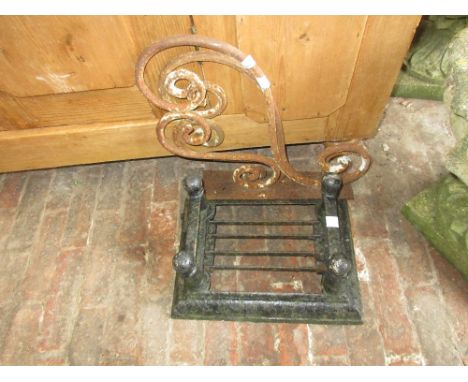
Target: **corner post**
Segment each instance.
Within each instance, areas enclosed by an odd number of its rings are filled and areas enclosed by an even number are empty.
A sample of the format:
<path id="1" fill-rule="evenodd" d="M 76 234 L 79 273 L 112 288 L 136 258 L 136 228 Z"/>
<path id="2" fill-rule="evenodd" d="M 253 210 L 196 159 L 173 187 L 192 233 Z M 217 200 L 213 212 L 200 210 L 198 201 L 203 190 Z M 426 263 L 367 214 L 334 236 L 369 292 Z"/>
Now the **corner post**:
<path id="1" fill-rule="evenodd" d="M 204 249 L 204 243 L 199 243 L 199 232 L 202 227 L 200 223 L 200 218 L 202 211 L 206 209 L 207 204 L 202 179 L 200 176 L 190 175 L 185 178 L 183 183 L 189 197 L 187 202 L 188 206 L 188 214 L 185 216 L 187 229 L 182 234 L 179 252 L 173 257 L 173 266 L 178 276 L 182 277 L 188 289 L 195 290 L 207 290 L 209 287 L 209 276 L 204 270 L 203 257 Z"/>
<path id="2" fill-rule="evenodd" d="M 344 249 L 342 245 L 340 224 L 338 214 L 338 196 L 343 184 L 339 175 L 328 174 L 323 177 L 322 182 L 322 198 L 320 210 L 321 221 L 324 228 L 324 242 L 323 244 L 325 252 L 324 261 L 327 266 L 327 271 L 323 274 L 322 281 L 325 291 L 329 293 L 336 293 L 341 292 L 342 281 L 346 278 L 352 266 L 348 259 L 344 257 Z"/>

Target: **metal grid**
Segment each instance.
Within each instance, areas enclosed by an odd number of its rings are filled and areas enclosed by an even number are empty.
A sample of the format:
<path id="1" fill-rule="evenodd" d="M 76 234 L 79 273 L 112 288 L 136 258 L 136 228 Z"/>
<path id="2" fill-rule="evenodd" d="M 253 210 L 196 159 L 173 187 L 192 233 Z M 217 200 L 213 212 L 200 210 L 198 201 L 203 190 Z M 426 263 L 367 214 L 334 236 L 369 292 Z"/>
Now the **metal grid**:
<path id="1" fill-rule="evenodd" d="M 328 197 L 314 200 L 207 200 L 204 195 L 201 178 L 195 187 L 186 181 L 186 187 L 189 194 L 184 210 L 180 252 L 174 257 L 174 266 L 177 272 L 172 313 L 173 318 L 321 323 L 352 324 L 361 323 L 361 305 L 349 225 L 346 201 Z M 277 274 L 288 274 L 296 280 L 297 274 L 304 274 L 306 279 L 313 275 L 319 275 L 321 283 L 315 292 L 300 290 L 267 290 L 260 287 L 256 290 L 242 290 L 236 280 L 247 273 L 252 276 L 250 282 L 253 286 L 261 284 L 260 274 L 274 281 Z M 252 249 L 245 249 L 244 242 L 253 240 L 262 241 L 266 243 L 303 242 L 302 249 L 279 250 L 264 244 Z M 270 213 L 277 207 L 293 208 L 297 207 L 314 212 L 306 219 L 286 219 L 283 214 Z M 234 289 L 227 291 L 222 291 L 212 288 L 217 275 L 228 272 L 238 276 L 234 279 Z M 242 211 L 256 208 L 269 212 L 269 216 L 260 213 L 254 217 L 238 218 Z M 326 217 L 333 212 L 339 221 L 339 229 L 328 227 Z M 218 243 L 227 240 L 237 241 L 231 248 L 222 248 Z M 216 212 L 223 208 L 229 208 L 234 212 L 230 218 Z M 296 232 L 285 233 L 280 230 L 300 227 Z M 244 259 L 261 259 L 246 266 Z M 287 259 L 283 265 L 276 264 L 282 259 Z M 314 262 L 304 266 L 303 261 Z M 295 264 L 287 264 L 292 258 Z M 299 231 L 307 228 L 307 233 Z"/>

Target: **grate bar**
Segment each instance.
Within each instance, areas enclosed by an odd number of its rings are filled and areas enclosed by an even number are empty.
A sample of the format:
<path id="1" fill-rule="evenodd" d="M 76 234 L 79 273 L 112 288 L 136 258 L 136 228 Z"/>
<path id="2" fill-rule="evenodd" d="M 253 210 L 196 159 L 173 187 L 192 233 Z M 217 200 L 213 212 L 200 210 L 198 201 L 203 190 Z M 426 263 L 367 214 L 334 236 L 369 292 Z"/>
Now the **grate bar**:
<path id="1" fill-rule="evenodd" d="M 321 237 L 321 235 L 261 235 L 257 234 L 249 235 L 237 235 L 223 234 L 211 233 L 206 235 L 213 238 L 224 239 L 284 239 L 307 240 L 314 240 Z"/>
<path id="2" fill-rule="evenodd" d="M 327 269 L 325 265 L 321 266 L 309 267 L 271 267 L 249 266 L 213 265 L 205 265 L 205 269 L 210 270 L 218 270 L 241 271 L 258 271 L 281 272 L 308 272 L 321 273 L 326 271 Z"/>
<path id="3" fill-rule="evenodd" d="M 210 251 L 206 251 L 206 254 L 212 256 L 234 256 L 232 257 L 241 256 L 260 256 L 283 257 L 316 257 L 317 255 L 316 253 L 308 252 L 228 252 L 220 251 L 222 252 Z"/>
<path id="4" fill-rule="evenodd" d="M 220 225 L 260 225 L 281 226 L 283 225 L 288 226 L 292 225 L 295 226 L 306 226 L 315 224 L 319 223 L 319 220 L 301 221 L 236 221 L 218 220 L 214 220 L 209 222 L 210 223 Z"/>
<path id="5" fill-rule="evenodd" d="M 321 202 L 318 200 L 276 200 L 272 201 L 254 200 L 217 200 L 216 203 L 219 206 L 227 205 L 232 206 L 232 205 L 237 206 L 269 206 L 274 205 L 274 206 L 278 205 L 299 206 L 315 206 Z"/>

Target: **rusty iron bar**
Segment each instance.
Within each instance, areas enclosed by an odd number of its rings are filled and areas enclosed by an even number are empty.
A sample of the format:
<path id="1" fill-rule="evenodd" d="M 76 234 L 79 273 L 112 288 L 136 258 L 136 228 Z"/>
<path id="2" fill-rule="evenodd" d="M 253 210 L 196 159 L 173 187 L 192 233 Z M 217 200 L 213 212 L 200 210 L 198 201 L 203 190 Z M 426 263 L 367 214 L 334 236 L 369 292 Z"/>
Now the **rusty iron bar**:
<path id="1" fill-rule="evenodd" d="M 138 60 L 135 73 L 137 86 L 146 98 L 157 107 L 167 111 L 160 119 L 156 128 L 157 136 L 161 144 L 169 151 L 177 155 L 188 158 L 232 162 L 248 162 L 236 169 L 232 176 L 234 182 L 246 188 L 255 189 L 268 187 L 277 182 L 282 174 L 293 181 L 306 186 L 319 186 L 321 180 L 296 170 L 289 162 L 286 150 L 283 126 L 267 76 L 251 57 L 230 44 L 212 38 L 196 35 L 178 35 L 163 39 L 152 44 L 143 51 Z M 212 135 L 220 134 L 218 126 L 206 120 L 218 116 L 225 110 L 227 103 L 225 92 L 220 86 L 203 80 L 196 74 L 186 69 L 177 69 L 186 64 L 207 61 L 229 66 L 252 79 L 264 95 L 271 148 L 273 158 L 258 154 L 246 153 L 207 152 L 195 151 L 189 146 L 217 146 L 223 139 L 213 139 Z M 318 157 L 323 173 L 340 173 L 344 183 L 352 182 L 360 177 L 369 169 L 370 157 L 364 145 L 360 142 L 354 140 L 349 142 L 328 144 Z M 144 80 L 145 67 L 154 56 L 165 50 L 183 46 L 191 46 L 207 49 L 182 54 L 170 60 L 159 75 L 158 94 L 153 93 Z M 166 134 L 166 129 L 172 122 L 176 127 L 171 141 Z M 361 156 L 361 165 L 354 169 L 350 155 Z M 250 163 L 258 163 L 270 168 L 272 172 L 269 176 L 263 167 L 255 166 Z M 189 83 L 184 89 L 176 85 L 179 80 L 185 80 Z M 215 97 L 214 105 L 208 105 L 208 92 Z M 173 97 L 183 101 L 174 103 Z"/>

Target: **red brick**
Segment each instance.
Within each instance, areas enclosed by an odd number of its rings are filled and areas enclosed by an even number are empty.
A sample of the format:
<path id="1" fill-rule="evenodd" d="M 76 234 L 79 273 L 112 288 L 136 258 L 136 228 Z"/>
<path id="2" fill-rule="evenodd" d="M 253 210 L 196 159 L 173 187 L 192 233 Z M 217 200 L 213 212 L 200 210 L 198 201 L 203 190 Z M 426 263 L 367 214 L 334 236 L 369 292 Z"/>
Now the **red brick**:
<path id="1" fill-rule="evenodd" d="M 380 210 L 373 199 L 374 197 L 367 195 L 364 196 L 360 195 L 356 195 L 354 200 L 349 201 L 351 226 L 353 235 L 363 237 L 370 237 L 379 238 L 386 237 L 388 233 L 384 216 L 381 209 Z"/>
<path id="2" fill-rule="evenodd" d="M 237 329 L 238 325 L 236 322 L 216 321 L 208 321 L 205 325 L 206 334 L 204 347 L 205 351 L 204 365 L 213 366 L 237 365 L 238 361 L 238 348 Z"/>
<path id="3" fill-rule="evenodd" d="M 148 229 L 150 218 L 150 204 L 152 196 L 152 187 L 154 172 L 151 166 L 139 166 L 127 163 L 126 174 L 124 179 L 125 185 L 125 192 L 123 197 L 124 211 L 122 223 L 118 238 L 120 245 L 139 245 L 143 244 L 147 241 Z"/>
<path id="4" fill-rule="evenodd" d="M 1 215 L 0 224 L 0 249 L 3 249 L 4 246 L 13 227 L 14 222 L 16 215 L 16 210 L 13 208 L 9 208 L 7 209 L 0 209 L 0 217 Z"/>
<path id="5" fill-rule="evenodd" d="M 170 334 L 170 308 L 171 298 L 164 298 L 166 299 L 161 299 L 156 303 L 145 303 L 140 309 L 140 315 L 142 322 L 143 338 L 142 363 L 146 365 L 167 365 L 169 361 L 168 347 L 169 349 L 168 341 Z"/>
<path id="6" fill-rule="evenodd" d="M 168 164 L 174 168 L 175 177 L 180 180 L 189 175 L 203 175 L 203 171 L 205 171 L 207 167 L 210 163 L 209 161 L 193 161 L 193 160 L 175 156 L 171 158 L 162 158 L 161 162 L 171 162 L 173 163 Z M 217 162 L 217 164 L 222 164 L 221 162 Z M 212 162 L 213 165 L 216 162 Z M 163 163 L 162 166 L 166 165 Z"/>
<path id="7" fill-rule="evenodd" d="M 97 365 L 102 351 L 102 344 L 104 332 L 106 314 L 106 310 L 102 308 L 96 309 L 81 309 L 76 322 L 70 342 L 68 354 L 70 363 L 72 365 Z"/>
<path id="8" fill-rule="evenodd" d="M 425 365 L 425 363 L 424 359 L 421 354 L 412 354 L 414 355 L 396 356 L 392 355 L 386 357 L 386 364 L 389 366 L 421 366 Z"/>
<path id="9" fill-rule="evenodd" d="M 80 178 L 80 174 L 81 168 L 77 166 L 67 167 L 54 170 L 54 176 L 51 183 L 49 193 L 47 199 L 46 209 L 49 211 L 63 209 L 67 210 L 69 208 L 73 193 L 78 186 L 79 188 Z"/>
<path id="10" fill-rule="evenodd" d="M 372 290 L 375 311 L 384 343 L 386 354 L 399 355 L 401 356 L 419 353 L 420 349 L 408 313 L 407 303 L 400 285 L 398 269 L 387 242 L 379 241 L 367 241 L 363 247 L 370 273 L 370 286 Z"/>
<path id="11" fill-rule="evenodd" d="M 2 187 L 0 189 L 0 209 L 5 208 L 13 208 L 18 206 L 22 193 L 24 187 L 28 178 L 26 173 L 12 173 L 10 174 L 6 174 L 3 183 Z"/>
<path id="12" fill-rule="evenodd" d="M 346 356 L 321 356 L 317 357 L 314 357 L 313 365 L 316 366 L 348 366 L 350 365 L 349 360 Z"/>
<path id="13" fill-rule="evenodd" d="M 141 283 L 140 278 L 144 277 L 147 266 L 148 251 L 147 246 L 139 245 L 137 246 L 131 246 L 124 248 L 115 247 L 113 257 L 116 264 L 115 266 L 116 270 L 116 277 L 122 277 L 122 281 L 125 283 L 130 283 L 132 289 L 135 283 Z"/>
<path id="14" fill-rule="evenodd" d="M 78 314 L 79 302 L 79 292 L 83 277 L 81 267 L 83 260 L 83 255 L 82 250 L 78 249 L 72 250 L 62 250 L 57 258 L 56 270 L 51 285 L 48 296 L 44 303 L 44 314 L 40 332 L 38 349 L 42 352 L 47 351 L 63 350 L 70 340 L 73 328 L 73 321 L 69 318 L 74 317 Z"/>
<path id="15" fill-rule="evenodd" d="M 19 304 L 18 298 L 13 294 L 6 298 L 2 298 L 0 304 L 0 318 L 1 316 L 0 325 L 0 361 L 1 359 L 1 355 L 4 348 L 5 341 L 9 340 L 8 339 L 8 334 L 13 321 L 16 315 Z"/>
<path id="16" fill-rule="evenodd" d="M 370 285 L 366 282 L 360 281 L 359 284 L 360 287 L 361 301 L 363 311 L 362 315 L 364 323 L 377 323 L 379 319 L 377 318 L 375 305 L 378 303 L 374 301 Z"/>
<path id="17" fill-rule="evenodd" d="M 372 168 L 366 176 L 366 183 L 358 182 L 353 185 L 355 199 L 348 202 L 350 212 L 350 216 L 352 231 L 355 236 L 364 237 L 384 238 L 388 236 L 389 230 L 385 217 L 388 211 L 394 208 L 393 203 L 393 198 L 386 198 L 387 194 L 383 191 L 382 176 L 376 168 Z"/>
<path id="18" fill-rule="evenodd" d="M 468 337 L 467 333 L 468 323 L 468 283 L 457 269 L 438 253 L 434 248 L 429 246 L 429 252 L 434 263 L 440 285 L 443 298 L 447 311 L 449 317 L 457 339 L 457 346 L 459 353 L 468 358 Z"/>
<path id="19" fill-rule="evenodd" d="M 37 355 L 37 335 L 40 329 L 44 314 L 43 307 L 38 303 L 33 305 L 25 305 L 18 310 L 14 318 L 4 345 L 3 353 L 1 359 L 1 364 L 8 365 L 28 365 L 35 364 L 35 359 Z"/>
<path id="20" fill-rule="evenodd" d="M 349 355 L 349 362 L 353 365 L 385 365 L 385 355 L 383 339 L 377 325 L 374 307 L 374 303 L 368 283 L 361 281 L 360 284 L 361 299 L 363 306 L 363 319 L 364 323 L 361 325 L 352 325 L 344 327 L 346 335 L 346 341 L 348 345 Z"/>
<path id="21" fill-rule="evenodd" d="M 314 161 L 311 160 L 311 158 L 314 158 L 317 154 L 323 150 L 323 145 L 309 144 L 296 144 L 294 145 L 288 145 L 287 148 L 288 157 L 293 161 L 293 163 L 297 162 L 297 159 L 302 159 L 308 162 L 308 166 L 307 171 L 313 171 L 309 168 L 314 165 Z"/>
<path id="22" fill-rule="evenodd" d="M 141 321 L 139 317 L 139 306 L 142 304 L 141 295 L 143 284 L 141 274 L 144 265 L 129 263 L 121 252 L 116 259 L 116 266 L 112 285 L 110 301 L 112 308 L 106 318 L 106 326 L 99 363 L 105 365 L 142 364 L 142 348 Z"/>
<path id="23" fill-rule="evenodd" d="M 154 168 L 154 186 L 153 203 L 158 203 L 168 201 L 174 201 L 178 200 L 179 192 L 179 178 L 176 173 L 174 166 L 174 160 L 163 159 L 157 161 L 153 164 Z"/>
<path id="24" fill-rule="evenodd" d="M 174 243 L 168 242 L 158 242 L 156 239 L 149 242 L 148 253 L 149 261 L 145 269 L 148 291 L 148 297 L 153 301 L 165 296 L 172 296 L 173 282 L 175 276 L 175 272 L 172 266 L 172 260 L 175 253 Z"/>
<path id="25" fill-rule="evenodd" d="M 172 267 L 172 259 L 176 252 L 176 242 L 177 204 L 174 202 L 153 204 L 150 223 L 150 229 L 147 253 L 147 258 L 148 262 L 146 270 L 149 297 L 153 300 L 166 296 L 172 295 L 173 280 L 175 273 Z"/>
<path id="26" fill-rule="evenodd" d="M 106 349 L 102 353 L 99 361 L 98 366 L 139 366 L 140 364 L 137 359 L 133 356 L 125 353 L 113 352 Z"/>
<path id="27" fill-rule="evenodd" d="M 153 240 L 175 242 L 176 238 L 176 229 L 178 217 L 178 207 L 177 202 L 174 201 L 170 202 L 153 204 L 151 208 L 149 237 Z"/>
<path id="28" fill-rule="evenodd" d="M 312 345 L 314 359 L 317 357 L 348 357 L 348 349 L 345 328 L 342 326 L 311 325 L 313 342 Z"/>
<path id="29" fill-rule="evenodd" d="M 282 366 L 308 365 L 310 360 L 309 347 L 309 330 L 307 325 L 303 324 L 277 324 L 277 330 L 279 343 L 277 347 L 279 354 L 279 364 Z"/>
<path id="30" fill-rule="evenodd" d="M 368 284 L 370 280 L 369 271 L 366 259 L 363 252 L 363 241 L 366 240 L 359 237 L 354 237 L 353 241 L 354 243 L 354 248 L 356 268 L 358 278 L 360 283 L 364 283 Z"/>
<path id="31" fill-rule="evenodd" d="M 409 287 L 417 285 L 425 285 L 435 283 L 435 276 L 429 255 L 426 250 L 426 239 L 417 231 L 415 227 L 405 220 L 400 221 L 400 228 L 397 237 L 393 235 L 392 245 L 398 265 L 399 270 L 401 277 L 402 285 Z"/>
<path id="32" fill-rule="evenodd" d="M 12 230 L 9 236 L 6 247 L 8 250 L 15 249 L 22 249 L 31 247 L 37 235 L 37 229 L 41 221 L 52 173 L 47 171 L 41 171 L 29 175 L 29 178 L 22 198 L 18 208 L 18 213 Z"/>
<path id="33" fill-rule="evenodd" d="M 23 298 L 32 301 L 43 301 L 47 296 L 50 290 L 52 282 L 56 276 L 57 266 L 57 259 L 60 253 L 60 242 L 67 216 L 66 211 L 62 211 L 55 213 L 46 214 L 39 229 L 38 243 L 35 247 L 30 257 L 29 264 L 21 289 Z"/>
<path id="34" fill-rule="evenodd" d="M 367 324 L 367 322 L 360 326 L 350 326 L 345 328 L 349 350 L 349 358 L 351 365 L 385 365 L 385 358 L 383 341 L 379 332 L 372 322 Z"/>
<path id="35" fill-rule="evenodd" d="M 123 192 L 125 188 L 124 181 L 124 174 L 125 162 L 116 162 L 114 163 L 107 163 L 102 166 L 102 174 L 103 172 L 102 181 L 99 190 L 96 208 L 97 211 L 104 211 L 111 210 L 116 211 L 120 209 L 121 205 Z"/>
<path id="36" fill-rule="evenodd" d="M 61 354 L 60 353 L 56 354 L 52 353 L 54 354 L 40 354 L 35 360 L 33 365 L 36 366 L 67 366 L 69 365 L 68 361 L 67 356 L 65 353 Z"/>
<path id="37" fill-rule="evenodd" d="M 433 286 L 422 286 L 408 289 L 406 293 L 410 306 L 413 322 L 416 328 L 421 346 L 422 353 L 428 365 L 462 365 L 462 360 L 461 356 L 456 350 L 456 341 L 453 335 L 453 331 L 450 324 L 450 320 L 446 313 L 445 307 L 440 298 L 439 292 Z"/>
<path id="38" fill-rule="evenodd" d="M 117 262 L 125 267 L 131 268 L 131 273 L 139 276 L 140 277 L 144 275 L 147 263 L 148 255 L 148 249 L 146 245 L 136 245 L 134 246 L 130 246 L 116 250 L 115 258 Z"/>
<path id="39" fill-rule="evenodd" d="M 204 361 L 204 348 L 205 342 L 204 338 L 205 330 L 205 322 L 193 320 L 171 320 L 169 352 L 169 365 L 202 365 Z"/>
<path id="40" fill-rule="evenodd" d="M 361 297 L 362 313 L 363 320 L 367 322 L 375 322 L 376 318 L 374 303 L 370 289 L 370 277 L 369 267 L 367 263 L 366 256 L 365 242 L 368 240 L 373 240 L 375 239 L 360 238 L 356 237 L 353 239 L 354 245 L 356 265 L 358 273 L 359 287 Z"/>
<path id="41" fill-rule="evenodd" d="M 122 219 L 120 215 L 119 211 L 96 211 L 93 216 L 93 223 L 89 238 L 89 246 L 94 249 L 99 250 L 112 250 L 118 246 L 118 241 L 117 241 Z"/>
<path id="42" fill-rule="evenodd" d="M 97 191 L 101 175 L 101 169 L 97 166 L 88 166 L 81 169 L 75 177 L 77 184 L 71 197 L 68 219 L 66 224 L 63 238 L 61 243 L 63 248 L 72 247 L 83 247 L 87 245 L 88 239 L 92 225 L 92 215 L 94 211 Z"/>
<path id="43" fill-rule="evenodd" d="M 244 365 L 280 365 L 279 351 L 275 349 L 275 343 L 277 340 L 276 326 L 268 323 L 239 323 L 239 331 L 240 337 L 239 350 L 239 364 Z"/>
<path id="44" fill-rule="evenodd" d="M 107 306 L 109 305 L 110 293 L 114 281 L 115 257 L 115 252 L 104 250 L 92 250 L 87 254 L 83 268 L 84 280 L 81 289 L 81 308 L 94 308 Z"/>
<path id="45" fill-rule="evenodd" d="M 2 270 L 0 273 L 0 301 L 7 301 L 13 298 L 17 298 L 16 294 L 23 279 L 27 268 L 30 256 L 30 251 L 26 249 L 27 250 L 13 250 L 5 251 L 2 255 Z"/>

